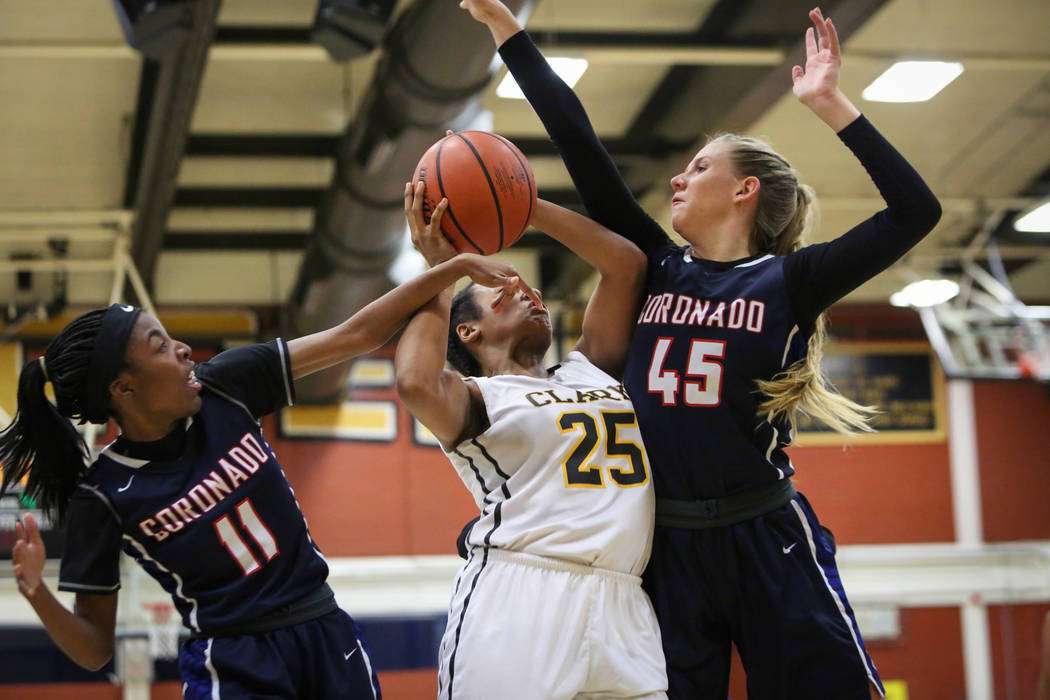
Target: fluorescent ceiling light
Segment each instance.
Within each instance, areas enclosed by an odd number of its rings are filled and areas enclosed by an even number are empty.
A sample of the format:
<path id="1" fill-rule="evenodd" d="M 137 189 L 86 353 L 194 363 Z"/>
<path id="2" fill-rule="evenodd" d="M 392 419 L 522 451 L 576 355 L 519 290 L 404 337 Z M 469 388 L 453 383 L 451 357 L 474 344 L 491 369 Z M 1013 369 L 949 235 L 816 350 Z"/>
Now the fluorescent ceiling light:
<path id="1" fill-rule="evenodd" d="M 930 61 L 903 61 L 896 63 L 871 83 L 862 93 L 863 98 L 869 101 L 886 102 L 916 102 L 929 100 L 964 71 L 961 63 Z"/>
<path id="2" fill-rule="evenodd" d="M 1050 201 L 1048 201 L 1020 217 L 1015 221 L 1014 226 L 1015 230 L 1022 232 L 1031 232 L 1050 233 Z"/>
<path id="3" fill-rule="evenodd" d="M 588 62 L 585 58 L 551 57 L 547 61 L 556 74 L 570 87 L 574 87 L 588 66 Z M 525 99 L 524 95 L 509 71 L 497 88 L 497 95 L 502 98 L 515 99 Z"/>
<path id="4" fill-rule="evenodd" d="M 911 306 L 923 307 L 936 305 L 950 300 L 959 293 L 959 285 L 954 281 L 943 279 L 933 280 L 927 279 L 911 283 L 902 290 L 891 295 L 890 300 L 891 304 L 898 307 Z"/>

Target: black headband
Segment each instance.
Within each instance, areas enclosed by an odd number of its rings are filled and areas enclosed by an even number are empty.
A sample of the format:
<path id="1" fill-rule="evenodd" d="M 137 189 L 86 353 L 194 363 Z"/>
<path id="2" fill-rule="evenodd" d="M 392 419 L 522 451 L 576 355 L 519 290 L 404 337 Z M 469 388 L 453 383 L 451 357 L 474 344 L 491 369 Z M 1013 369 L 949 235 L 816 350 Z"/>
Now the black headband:
<path id="1" fill-rule="evenodd" d="M 143 309 L 136 307 L 116 303 L 109 306 L 104 315 L 88 367 L 88 371 L 78 404 L 81 421 L 99 424 L 107 423 L 109 416 L 109 387 L 123 365 L 126 347 L 136 321 Z"/>

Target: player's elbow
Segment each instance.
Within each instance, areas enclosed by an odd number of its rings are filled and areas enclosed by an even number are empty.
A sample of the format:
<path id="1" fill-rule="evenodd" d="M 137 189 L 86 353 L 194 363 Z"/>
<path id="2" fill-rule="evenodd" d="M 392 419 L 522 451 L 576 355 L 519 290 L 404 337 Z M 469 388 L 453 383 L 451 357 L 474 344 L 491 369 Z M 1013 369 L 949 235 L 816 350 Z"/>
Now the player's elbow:
<path id="1" fill-rule="evenodd" d="M 426 376 L 421 372 L 406 369 L 397 371 L 395 381 L 396 389 L 400 399 L 409 407 L 430 401 L 437 397 L 437 383 L 431 378 Z"/>
<path id="2" fill-rule="evenodd" d="M 942 207 L 938 199 L 930 192 L 930 196 L 924 208 L 924 226 L 926 231 L 932 231 L 940 220 L 942 215 Z"/>
<path id="3" fill-rule="evenodd" d="M 87 670 L 93 672 L 102 669 L 113 657 L 114 650 L 112 644 L 98 646 L 87 650 L 83 653 L 71 658 L 78 665 Z"/>
<path id="4" fill-rule="evenodd" d="M 618 277 L 622 281 L 626 288 L 638 290 L 643 286 L 646 278 L 648 261 L 646 255 L 636 246 L 632 244 L 619 256 L 620 266 Z"/>
<path id="5" fill-rule="evenodd" d="M 942 207 L 937 197 L 928 188 L 923 188 L 911 209 L 912 227 L 924 235 L 932 231 L 939 221 L 942 215 Z"/>

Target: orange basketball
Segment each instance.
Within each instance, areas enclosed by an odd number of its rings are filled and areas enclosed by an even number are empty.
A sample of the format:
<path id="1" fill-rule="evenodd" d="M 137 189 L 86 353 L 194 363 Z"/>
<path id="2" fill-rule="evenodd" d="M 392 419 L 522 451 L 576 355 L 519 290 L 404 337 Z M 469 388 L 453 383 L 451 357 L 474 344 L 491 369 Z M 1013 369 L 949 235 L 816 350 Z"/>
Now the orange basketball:
<path id="1" fill-rule="evenodd" d="M 518 240 L 528 226 L 536 207 L 537 196 L 534 175 L 525 157 L 511 142 L 493 133 L 478 131 L 463 131 L 446 136 L 429 148 L 417 165 L 415 179 L 425 184 L 424 217 L 429 222 L 430 214 L 443 197 L 448 198 L 448 205 L 441 222 L 442 231 L 458 251 L 488 255 L 508 247 Z"/>

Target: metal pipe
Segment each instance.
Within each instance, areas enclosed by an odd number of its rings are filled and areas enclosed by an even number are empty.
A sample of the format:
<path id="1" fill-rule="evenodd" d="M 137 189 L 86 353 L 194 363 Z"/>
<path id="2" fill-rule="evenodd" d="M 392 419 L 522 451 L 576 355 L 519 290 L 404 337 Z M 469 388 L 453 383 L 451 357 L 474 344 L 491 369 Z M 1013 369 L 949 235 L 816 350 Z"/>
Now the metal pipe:
<path id="1" fill-rule="evenodd" d="M 287 310 L 285 325 L 289 337 L 334 326 L 392 287 L 391 267 L 405 248 L 406 228 L 403 216 L 403 189 L 422 153 L 449 128 L 463 128 L 480 113 L 478 95 L 492 77 L 494 47 L 489 31 L 452 2 L 420 0 L 406 10 L 385 37 L 383 54 L 357 120 L 351 125 L 337 146 L 337 162 L 333 181 L 319 209 L 313 233 Z M 341 394 L 349 367 L 341 366 L 312 375 L 297 383 L 297 395 L 302 402 L 328 401 Z M 531 6 L 529 0 L 507 2 L 514 13 Z"/>

